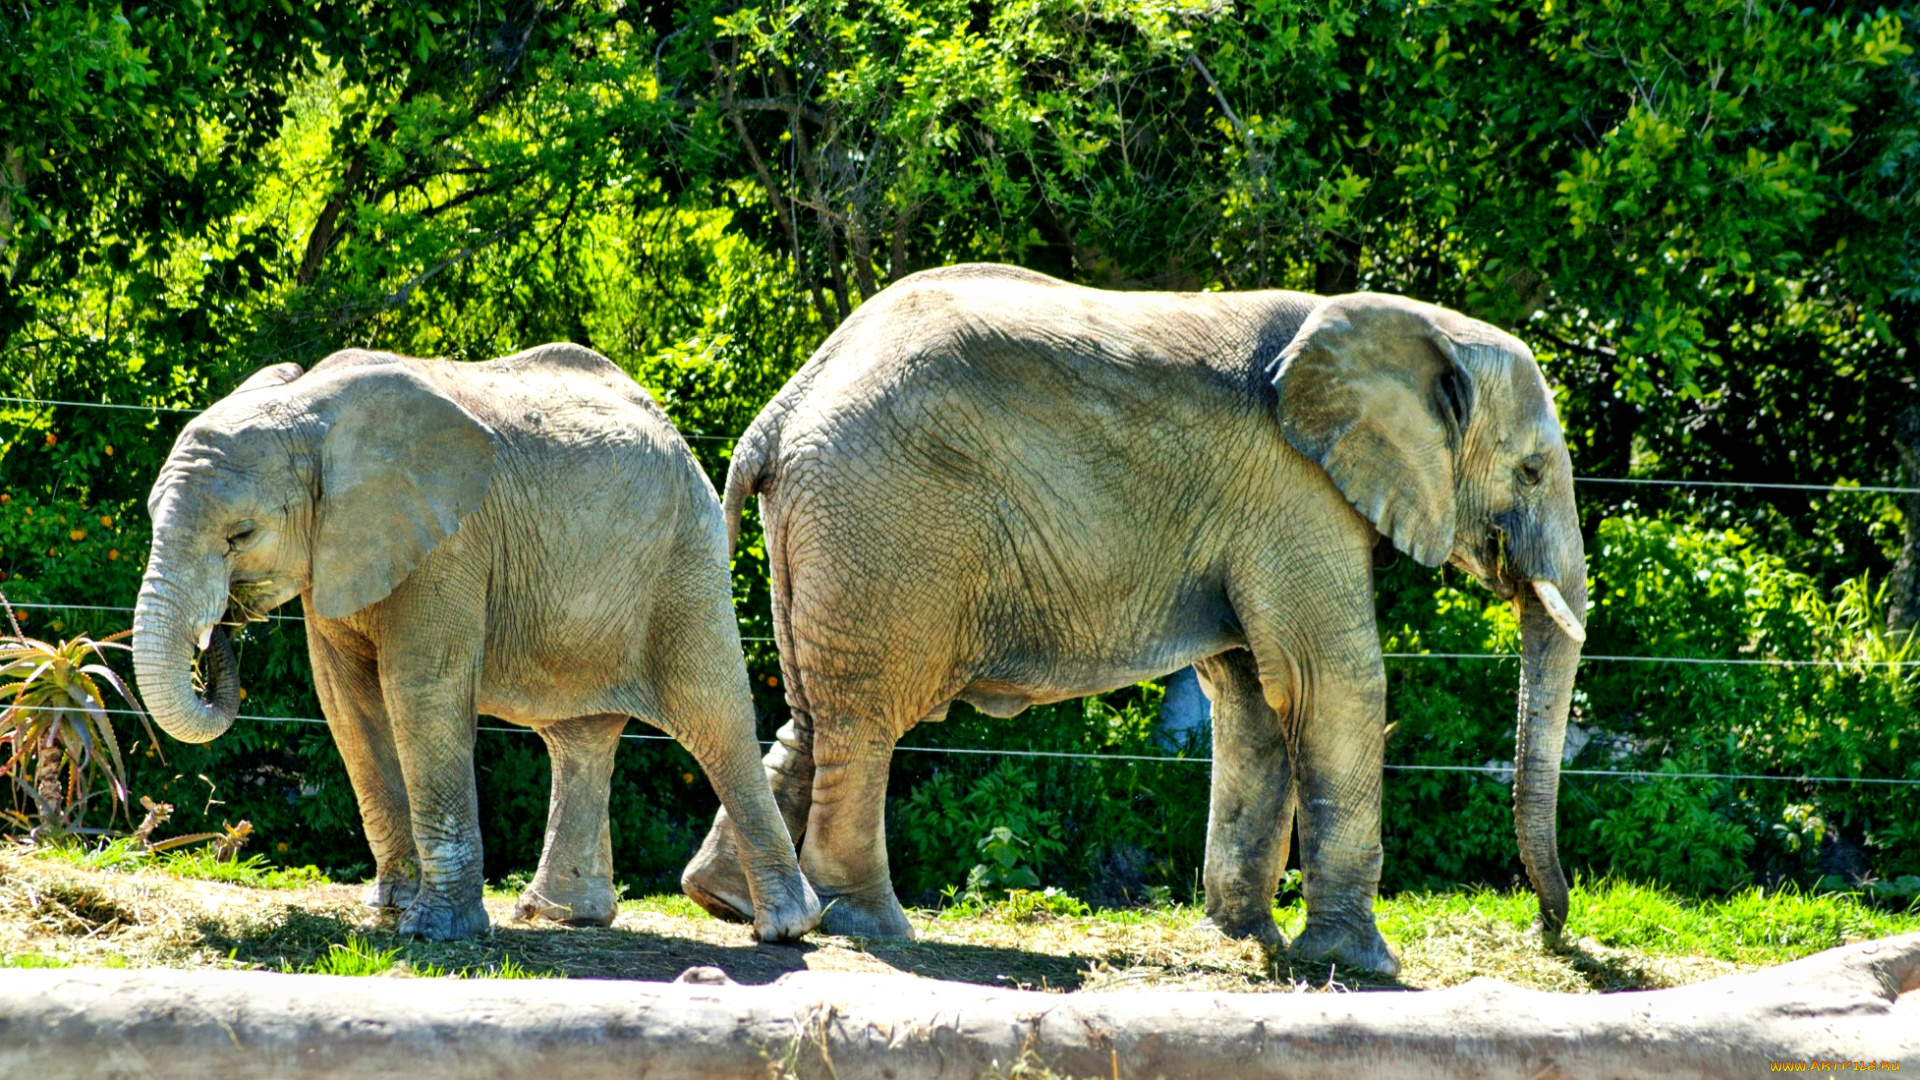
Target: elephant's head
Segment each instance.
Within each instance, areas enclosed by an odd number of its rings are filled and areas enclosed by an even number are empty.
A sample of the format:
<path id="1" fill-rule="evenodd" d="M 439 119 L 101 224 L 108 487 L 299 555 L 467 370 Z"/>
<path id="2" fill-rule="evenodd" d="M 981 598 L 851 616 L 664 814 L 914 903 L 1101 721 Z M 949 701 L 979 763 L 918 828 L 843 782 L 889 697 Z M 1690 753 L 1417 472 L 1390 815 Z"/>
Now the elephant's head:
<path id="1" fill-rule="evenodd" d="M 1515 814 L 1520 851 L 1541 904 L 1542 924 L 1549 936 L 1557 935 L 1567 915 L 1567 888 L 1558 863 L 1556 817 L 1560 762 L 1573 680 L 1586 630 L 1585 557 L 1574 500 L 1570 457 L 1549 391 L 1528 347 L 1492 326 L 1436 306 L 1374 293 L 1329 298 L 1314 310 L 1282 355 L 1273 375 L 1282 426 L 1289 444 L 1322 467 L 1350 502 L 1397 548 L 1430 567 L 1449 561 L 1513 603 L 1521 618 L 1523 648 L 1516 755 Z"/>
<path id="2" fill-rule="evenodd" d="M 386 354 L 351 352 L 333 355 L 306 375 L 293 363 L 265 368 L 185 427 L 150 493 L 153 544 L 134 617 L 134 662 L 140 690 L 154 718 L 171 736 L 190 742 L 206 742 L 224 733 L 238 711 L 233 652 L 224 627 L 233 611 L 264 612 L 304 592 L 320 616 L 344 617 L 384 598 L 485 499 L 494 471 L 495 437 L 487 427 L 406 361 Z M 196 648 L 208 650 L 205 697 L 194 690 L 190 668 Z"/>

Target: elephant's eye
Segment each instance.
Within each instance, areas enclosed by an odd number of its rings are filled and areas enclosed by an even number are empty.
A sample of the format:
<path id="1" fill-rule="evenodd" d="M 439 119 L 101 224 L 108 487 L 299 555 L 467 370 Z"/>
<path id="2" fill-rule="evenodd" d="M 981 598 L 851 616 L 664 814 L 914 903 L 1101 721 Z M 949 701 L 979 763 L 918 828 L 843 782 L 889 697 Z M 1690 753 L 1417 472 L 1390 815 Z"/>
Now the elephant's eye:
<path id="1" fill-rule="evenodd" d="M 242 527 L 230 535 L 227 540 L 228 551 L 233 552 L 238 550 L 246 544 L 256 533 L 256 527 L 250 524 Z"/>
<path id="2" fill-rule="evenodd" d="M 1523 484 L 1530 487 L 1539 485 L 1544 479 L 1545 471 L 1545 462 L 1543 457 L 1539 455 L 1531 455 L 1520 462 L 1517 471 L 1519 477 Z"/>

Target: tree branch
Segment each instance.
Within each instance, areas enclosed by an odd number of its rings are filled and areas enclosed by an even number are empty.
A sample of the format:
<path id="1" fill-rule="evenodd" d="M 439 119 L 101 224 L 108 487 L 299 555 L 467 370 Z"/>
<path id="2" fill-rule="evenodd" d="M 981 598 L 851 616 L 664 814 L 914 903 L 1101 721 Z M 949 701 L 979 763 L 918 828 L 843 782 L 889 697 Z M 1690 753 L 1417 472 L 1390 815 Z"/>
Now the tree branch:
<path id="1" fill-rule="evenodd" d="M 713 72 L 723 91 L 722 108 L 747 154 L 755 175 L 768 199 L 777 219 L 788 239 L 796 273 L 807 283 L 816 310 L 824 322 L 831 324 L 836 320 L 817 283 L 807 271 L 805 257 L 798 235 L 796 222 L 748 130 L 741 112 L 733 107 L 734 91 L 733 69 L 721 63 L 716 47 L 710 43 L 706 49 Z"/>

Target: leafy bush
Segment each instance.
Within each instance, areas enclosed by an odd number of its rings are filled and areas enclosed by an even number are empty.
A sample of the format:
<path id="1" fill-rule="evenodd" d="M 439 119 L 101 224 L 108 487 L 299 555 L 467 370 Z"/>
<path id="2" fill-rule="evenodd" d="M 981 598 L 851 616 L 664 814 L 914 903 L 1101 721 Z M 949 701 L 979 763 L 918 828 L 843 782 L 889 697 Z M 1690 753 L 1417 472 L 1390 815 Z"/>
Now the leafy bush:
<path id="1" fill-rule="evenodd" d="M 1042 807 L 1037 776 L 1012 760 L 1003 760 L 973 784 L 950 772 L 937 773 L 894 806 L 899 819 L 895 828 L 904 857 L 895 869 L 895 879 L 908 893 L 934 891 L 955 881 L 950 869 L 976 853 L 983 860 L 964 873 L 968 889 L 992 894 L 1010 888 L 1036 889 L 1041 884 L 1039 873 L 1065 853 L 1059 812 Z"/>
<path id="2" fill-rule="evenodd" d="M 981 863 L 978 845 L 995 827 L 1005 826 L 1033 847 L 1025 861 L 1044 884 L 1061 886 L 1100 904 L 1117 905 L 1141 902 L 1156 883 L 1191 897 L 1197 881 L 1209 792 L 1202 766 L 1178 761 L 1097 760 L 919 752 L 916 747 L 1017 749 L 1059 753 L 1164 757 L 1152 734 L 1162 688 L 1147 684 L 1100 697 L 1033 708 L 1012 720 L 995 720 L 956 703 L 947 722 L 915 730 L 895 753 L 888 811 L 890 859 L 902 897 L 909 901 L 932 905 L 945 892 L 964 887 L 972 866 Z"/>
<path id="3" fill-rule="evenodd" d="M 11 605 L 0 595 L 9 633 L 0 634 L 0 765 L 0 774 L 9 778 L 16 793 L 28 796 L 35 810 L 30 818 L 15 810 L 11 816 L 20 822 L 33 821 L 37 832 L 51 837 L 80 827 L 89 802 L 91 782 L 96 776 L 105 782 L 114 807 L 127 805 L 126 763 L 109 709 L 128 704 L 144 728 L 147 719 L 119 674 L 106 664 L 107 650 L 129 651 L 130 647 L 118 640 L 126 631 L 96 640 L 83 634 L 51 644 L 24 634 Z M 102 688 L 103 684 L 117 695 L 110 703 Z"/>
<path id="4" fill-rule="evenodd" d="M 1662 763 L 1652 779 L 1633 781 L 1625 803 L 1608 810 L 1594 827 L 1609 851 L 1612 871 L 1631 880 L 1661 881 L 1689 891 L 1706 892 L 1722 890 L 1751 880 L 1745 861 L 1756 840 L 1722 808 L 1728 807 L 1727 786 L 1721 782 L 1683 779 L 1678 775 L 1688 770 L 1684 763 L 1669 760 Z"/>

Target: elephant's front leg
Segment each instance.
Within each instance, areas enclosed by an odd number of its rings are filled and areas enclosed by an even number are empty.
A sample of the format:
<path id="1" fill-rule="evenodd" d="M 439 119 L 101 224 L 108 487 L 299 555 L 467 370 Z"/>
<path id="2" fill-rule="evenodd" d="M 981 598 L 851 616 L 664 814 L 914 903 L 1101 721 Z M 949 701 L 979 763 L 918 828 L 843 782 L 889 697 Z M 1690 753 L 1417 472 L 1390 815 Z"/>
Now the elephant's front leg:
<path id="1" fill-rule="evenodd" d="M 365 904 L 376 909 L 406 909 L 416 896 L 419 875 L 406 789 L 390 723 L 381 694 L 375 661 L 331 640 L 319 627 L 319 620 L 310 616 L 306 626 L 317 693 L 356 795 L 365 834 L 375 860 L 375 876 L 364 896 Z"/>
<path id="2" fill-rule="evenodd" d="M 395 742 L 407 792 L 420 874 L 419 892 L 399 922 L 398 932 L 431 940 L 449 940 L 481 934 L 490 925 L 482 900 L 484 882 L 473 755 L 476 728 L 475 697 L 481 654 L 480 633 L 460 634 L 442 623 L 393 632 L 379 659 L 382 687 L 394 725 Z"/>
<path id="3" fill-rule="evenodd" d="M 1204 875 L 1207 915 L 1216 928 L 1229 936 L 1258 939 L 1272 954 L 1287 944 L 1273 920 L 1272 902 L 1287 859 L 1294 809 L 1293 777 L 1286 749 L 1284 720 L 1269 704 L 1251 653 L 1239 649 L 1195 664 L 1213 706 L 1213 768 Z"/>
<path id="4" fill-rule="evenodd" d="M 1401 964 L 1376 927 L 1373 910 L 1382 868 L 1381 819 L 1385 702 L 1385 682 L 1375 641 L 1367 652 L 1368 660 L 1329 661 L 1316 666 L 1316 679 L 1303 695 L 1309 704 L 1297 721 L 1295 769 L 1298 796 L 1307 923 L 1293 947 L 1301 956 L 1393 975 Z"/>
<path id="5" fill-rule="evenodd" d="M 546 917 L 577 926 L 606 926 L 612 923 L 616 908 L 608 811 L 611 776 L 622 730 L 629 718 L 616 714 L 603 714 L 564 721 L 538 729 L 549 750 L 551 771 L 550 808 L 542 856 L 535 877 L 522 894 L 515 911 L 520 918 Z"/>

